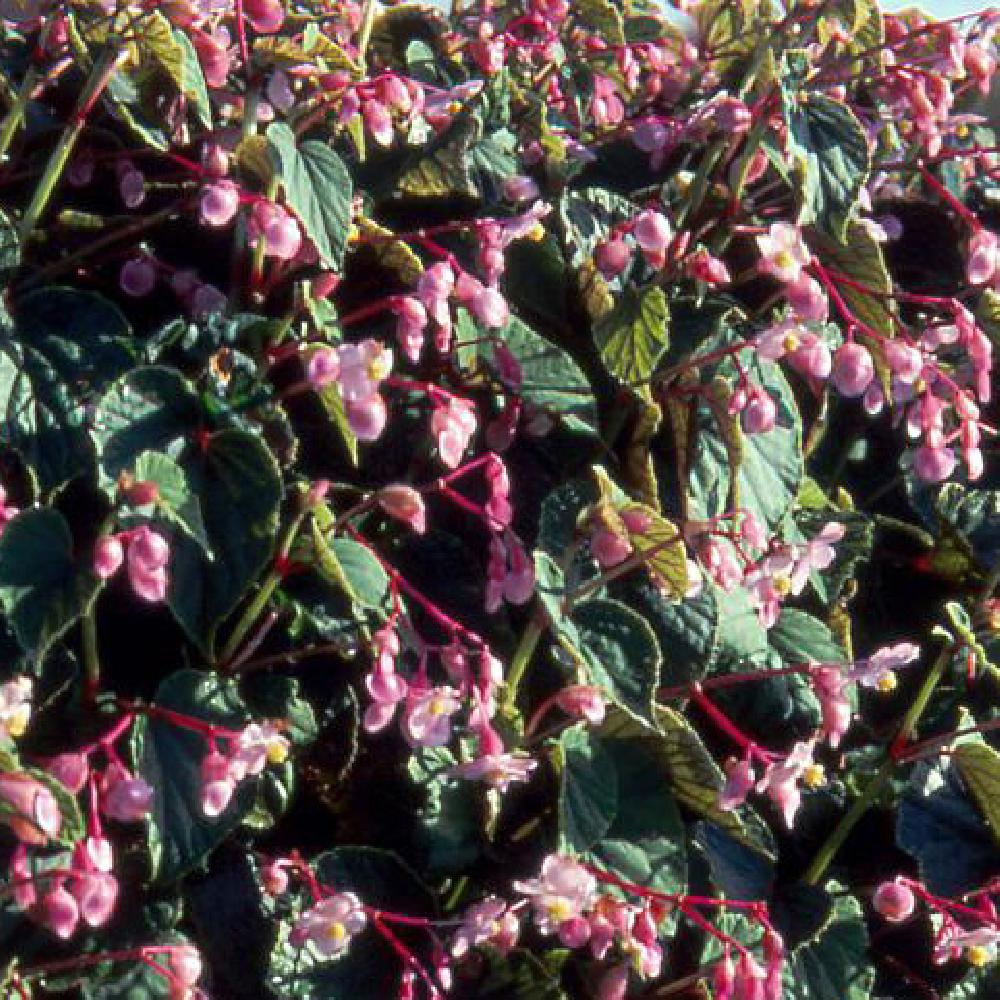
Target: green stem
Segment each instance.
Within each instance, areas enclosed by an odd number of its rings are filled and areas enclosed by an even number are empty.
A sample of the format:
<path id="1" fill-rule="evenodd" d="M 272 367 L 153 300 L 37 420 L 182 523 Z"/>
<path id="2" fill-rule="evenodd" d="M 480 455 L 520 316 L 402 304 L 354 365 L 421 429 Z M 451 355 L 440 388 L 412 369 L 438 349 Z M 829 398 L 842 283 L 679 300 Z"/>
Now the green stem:
<path id="1" fill-rule="evenodd" d="M 265 609 L 272 596 L 284 577 L 284 563 L 288 557 L 297 534 L 310 509 L 303 500 L 302 506 L 289 525 L 281 539 L 272 567 L 262 582 L 257 592 L 242 614 L 221 653 L 219 657 L 219 663 L 223 669 L 232 661 L 241 645 Z"/>
<path id="2" fill-rule="evenodd" d="M 516 703 L 519 686 L 540 639 L 545 630 L 545 626 L 534 616 L 523 633 L 517 648 L 513 656 L 505 681 L 505 693 L 504 702 L 506 707 L 513 709 Z"/>
<path id="3" fill-rule="evenodd" d="M 84 704 L 88 707 L 94 705 L 100 686 L 100 665 L 95 613 L 96 598 L 85 613 L 82 620 L 82 645 L 84 672 L 83 697 Z"/>
<path id="4" fill-rule="evenodd" d="M 897 763 L 894 752 L 911 737 L 936 688 L 952 658 L 954 646 L 950 643 L 941 652 L 925 678 L 915 699 L 908 710 L 886 757 L 876 773 L 849 810 L 843 817 L 820 848 L 803 876 L 805 884 L 817 884 L 822 878 L 830 864 L 854 827 L 875 801 L 885 784 L 891 777 Z"/>
<path id="5" fill-rule="evenodd" d="M 20 126 L 32 94 L 39 83 L 40 75 L 36 67 L 32 65 L 28 69 L 11 105 L 0 126 L 0 162 L 5 159 L 8 150 Z"/>
<path id="6" fill-rule="evenodd" d="M 19 232 L 22 242 L 26 242 L 31 235 L 45 210 L 79 137 L 86 125 L 88 116 L 94 105 L 108 84 L 119 62 L 125 55 L 124 50 L 108 48 L 98 58 L 81 92 L 71 117 L 50 157 L 37 187 L 20 223 Z"/>
<path id="7" fill-rule="evenodd" d="M 365 4 L 357 44 L 357 57 L 360 64 L 365 67 L 367 48 L 370 40 L 377 8 L 376 0 L 365 0 Z"/>

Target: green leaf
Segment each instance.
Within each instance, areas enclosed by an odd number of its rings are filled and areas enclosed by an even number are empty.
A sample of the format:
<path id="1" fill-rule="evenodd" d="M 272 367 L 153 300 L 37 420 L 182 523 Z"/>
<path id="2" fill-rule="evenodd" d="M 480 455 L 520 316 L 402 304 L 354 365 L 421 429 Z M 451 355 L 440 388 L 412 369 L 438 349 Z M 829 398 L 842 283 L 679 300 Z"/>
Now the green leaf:
<path id="1" fill-rule="evenodd" d="M 141 454 L 137 460 L 133 472 L 137 482 L 154 482 L 158 489 L 158 497 L 154 504 L 148 506 L 181 528 L 204 548 L 208 548 L 208 541 L 198 498 L 192 491 L 185 471 L 174 459 L 164 453 L 149 451 Z"/>
<path id="2" fill-rule="evenodd" d="M 147 451 L 162 452 L 177 461 L 192 442 L 204 419 L 198 396 L 185 378 L 175 369 L 158 366 L 148 366 L 135 369 L 112 385 L 98 404 L 94 422 L 93 437 L 98 447 L 101 472 L 104 483 L 114 485 L 120 472 L 132 470 L 141 455 Z"/>
<path id="3" fill-rule="evenodd" d="M 85 432 L 87 394 L 100 392 L 134 362 L 130 327 L 118 308 L 98 294 L 53 286 L 30 293 L 17 301 L 14 314 L 15 330 L 0 332 L 0 406 L 4 415 L 3 440 L 23 455 L 45 493 L 90 470 L 93 454 Z"/>
<path id="4" fill-rule="evenodd" d="M 0 539 L 0 603 L 19 643 L 35 662 L 39 664 L 53 643 L 78 620 L 96 593 L 97 580 L 77 563 L 70 527 L 60 513 L 50 509 L 33 509 L 22 513 L 6 526 Z"/>
<path id="5" fill-rule="evenodd" d="M 615 819 L 619 804 L 618 775 L 613 758 L 605 750 L 599 740 L 592 736 L 586 727 L 574 726 L 564 731 L 557 743 L 557 757 L 560 775 L 559 810 L 559 826 L 561 849 L 581 853 L 590 849 L 605 835 Z"/>
<path id="6" fill-rule="evenodd" d="M 622 877 L 660 891 L 682 892 L 686 883 L 687 869 L 682 822 L 670 789 L 668 772 L 654 731 L 614 710 L 597 734 L 576 726 L 559 740 L 556 759 L 560 775 L 559 819 L 561 849 L 577 853 Z"/>
<path id="7" fill-rule="evenodd" d="M 353 189 L 350 175 L 339 156 L 327 146 L 317 141 L 307 141 L 298 146 L 294 134 L 285 123 L 274 123 L 267 130 L 267 137 L 276 174 L 285 194 L 286 203 L 295 213 L 318 252 L 322 265 L 339 271 L 342 267 L 351 217 Z"/>
<path id="8" fill-rule="evenodd" d="M 955 898 L 980 886 L 995 872 L 996 846 L 989 830 L 959 782 L 957 770 L 947 763 L 934 765 L 921 762 L 917 764 L 902 797 L 897 815 L 896 838 L 898 845 L 918 861 L 922 880 L 932 893 Z"/>
<path id="9" fill-rule="evenodd" d="M 580 642 L 579 651 L 590 673 L 592 682 L 603 688 L 613 701 L 631 713 L 648 720 L 652 714 L 655 691 L 659 677 L 660 653 L 655 634 L 647 622 L 638 614 L 620 602 L 601 598 L 593 598 L 575 606 L 572 612 L 572 620 L 579 630 Z"/>
<path id="10" fill-rule="evenodd" d="M 695 842 L 704 853 L 708 862 L 713 883 L 719 893 L 731 899 L 752 900 L 765 900 L 769 898 L 776 875 L 774 864 L 769 857 L 741 842 L 713 823 L 703 821 L 696 825 Z"/>
<path id="11" fill-rule="evenodd" d="M 616 507 L 619 514 L 634 514 L 643 516 L 646 525 L 642 531 L 627 531 L 636 556 L 640 554 L 645 558 L 643 564 L 653 577 L 655 583 L 675 601 L 681 601 L 686 595 L 689 586 L 687 562 L 687 551 L 683 536 L 678 527 L 651 508 L 642 504 L 629 503 Z"/>
<path id="12" fill-rule="evenodd" d="M 573 14 L 588 27 L 598 34 L 611 46 L 621 46 L 625 44 L 624 24 L 621 11 L 609 0 L 578 0 L 572 7 Z"/>
<path id="13" fill-rule="evenodd" d="M 874 980 L 874 972 L 867 960 L 868 941 L 860 906 L 854 898 L 848 895 L 841 895 L 836 898 L 831 920 L 815 939 L 793 950 L 787 959 L 784 971 L 784 997 L 788 1000 L 868 1000 Z"/>
<path id="14" fill-rule="evenodd" d="M 540 548 L 557 560 L 561 559 L 574 540 L 578 521 L 583 511 L 599 499 L 599 493 L 592 476 L 582 476 L 564 483 L 549 493 L 543 502 L 539 520 L 537 541 Z"/>
<path id="15" fill-rule="evenodd" d="M 738 475 L 738 505 L 751 510 L 771 529 L 777 528 L 797 496 L 803 473 L 801 419 L 792 390 L 778 365 L 761 363 L 756 358 L 745 366 L 751 379 L 769 393 L 776 405 L 776 423 L 774 429 L 767 433 L 744 436 Z M 708 403 L 700 400 L 695 413 L 696 426 L 689 471 L 689 488 L 690 516 L 706 520 L 728 512 L 732 482 L 730 448 Z M 729 362 L 723 362 L 719 369 L 737 376 Z"/>
<path id="16" fill-rule="evenodd" d="M 657 286 L 651 286 L 639 291 L 629 287 L 620 296 L 614 309 L 594 325 L 594 338 L 603 363 L 610 374 L 625 385 L 635 387 L 645 384 L 655 370 L 658 362 L 669 346 L 669 309 L 664 291 Z"/>
<path id="17" fill-rule="evenodd" d="M 323 529 L 332 527 L 335 519 L 326 508 L 317 508 L 312 523 L 313 549 L 320 574 L 328 583 L 343 591 L 352 603 L 362 608 L 381 609 L 386 606 L 389 587 L 389 577 L 379 561 L 367 547 L 351 539 L 337 537 L 328 542 Z"/>
<path id="18" fill-rule="evenodd" d="M 536 333 L 516 317 L 512 317 L 505 328 L 496 332 L 497 338 L 519 363 L 522 380 L 517 392 L 529 404 L 563 420 L 570 429 L 593 433 L 597 423 L 597 409 L 593 391 L 584 373 L 568 353 Z M 457 322 L 457 337 L 478 341 L 480 357 L 488 364 L 493 362 L 494 350 L 492 340 L 484 341 L 464 311 Z"/>
<path id="19" fill-rule="evenodd" d="M 995 961 L 983 968 L 971 968 L 962 979 L 941 996 L 946 1000 L 986 1000 L 1000 994 L 1000 966 Z"/>
<path id="20" fill-rule="evenodd" d="M 719 608 L 714 588 L 706 584 L 696 596 L 680 601 L 669 600 L 658 586 L 634 574 L 613 586 L 612 595 L 641 614 L 654 630 L 663 658 L 660 682 L 665 685 L 678 684 L 701 678 L 713 665 L 718 653 L 720 621 Z"/>
<path id="21" fill-rule="evenodd" d="M 845 659 L 844 651 L 834 638 L 828 626 L 812 615 L 792 608 L 784 608 L 775 624 L 768 632 L 769 642 L 786 664 L 817 663 L 842 663 Z"/>
<path id="22" fill-rule="evenodd" d="M 800 178 L 800 224 L 814 223 L 838 240 L 845 238 L 847 224 L 854 211 L 869 172 L 869 154 L 866 134 L 854 114 L 847 105 L 814 91 L 806 92 L 796 88 L 794 92 L 787 88 L 783 93 L 785 118 L 789 129 L 788 150 L 794 159 Z"/>
<path id="23" fill-rule="evenodd" d="M 272 454 L 258 436 L 242 431 L 228 430 L 212 434 L 205 448 L 199 451 L 186 466 L 190 480 L 199 498 L 212 556 L 210 560 L 200 546 L 185 536 L 177 536 L 170 566 L 169 605 L 178 621 L 193 640 L 206 648 L 213 628 L 234 609 L 273 554 L 283 492 L 280 471 Z"/>
<path id="24" fill-rule="evenodd" d="M 895 333 L 892 283 L 880 244 L 872 235 L 868 227 L 858 222 L 851 222 L 845 229 L 843 239 L 835 239 L 820 230 L 809 234 L 808 243 L 822 265 L 828 268 L 839 293 L 850 309 L 854 317 L 882 336 L 892 338 Z M 865 345 L 872 349 L 878 349 L 870 336 L 864 336 Z M 839 275 L 866 288 L 838 280 Z"/>
<path id="25" fill-rule="evenodd" d="M 635 206 L 626 198 L 605 188 L 589 187 L 578 190 L 569 190 L 564 193 L 559 204 L 559 215 L 571 247 L 569 262 L 573 267 L 579 267 L 589 260 L 598 244 L 606 240 L 614 226 L 632 218 L 635 213 Z"/>
<path id="26" fill-rule="evenodd" d="M 957 747 L 952 754 L 952 760 L 963 780 L 979 806 L 995 838 L 1000 844 L 1000 755 L 986 743 L 968 742 Z"/>
<path id="27" fill-rule="evenodd" d="M 215 819 L 205 816 L 201 806 L 201 765 L 209 746 L 205 737 L 164 718 L 154 716 L 138 718 L 133 735 L 138 772 L 155 790 L 148 828 L 148 837 L 153 876 L 159 883 L 172 883 L 202 864 L 211 852 L 233 832 L 253 805 L 255 781 L 242 782 L 227 809 Z M 246 708 L 233 682 L 194 670 L 183 670 L 169 676 L 158 688 L 154 701 L 156 706 L 213 724 L 238 729 L 247 722 Z"/>
<path id="28" fill-rule="evenodd" d="M 479 1000 L 552 1000 L 567 1000 L 567 994 L 561 989 L 558 969 L 551 968 L 553 952 L 543 953 L 544 962 L 526 949 L 517 948 L 503 955 L 492 949 L 484 949 L 485 973 L 475 985 L 475 997 Z"/>

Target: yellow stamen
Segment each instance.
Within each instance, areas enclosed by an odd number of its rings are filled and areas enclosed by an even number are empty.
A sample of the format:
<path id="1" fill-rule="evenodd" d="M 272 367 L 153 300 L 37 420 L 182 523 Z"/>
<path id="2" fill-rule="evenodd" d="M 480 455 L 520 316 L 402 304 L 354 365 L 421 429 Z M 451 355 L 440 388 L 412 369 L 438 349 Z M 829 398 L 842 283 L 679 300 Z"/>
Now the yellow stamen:
<path id="1" fill-rule="evenodd" d="M 559 899 L 549 902 L 546 906 L 546 910 L 549 916 L 553 921 L 561 923 L 570 917 L 572 910 L 568 903 L 564 900 Z"/>
<path id="2" fill-rule="evenodd" d="M 883 693 L 889 693 L 895 690 L 898 683 L 897 678 L 894 672 L 889 671 L 877 680 L 877 689 Z"/>
<path id="3" fill-rule="evenodd" d="M 337 922 L 333 922 L 325 929 L 325 934 L 328 939 L 338 945 L 344 942 L 348 936 L 346 929 L 342 923 Z"/>
<path id="4" fill-rule="evenodd" d="M 16 739 L 22 736 L 26 730 L 30 715 L 30 710 L 27 706 L 23 706 L 10 717 L 5 724 L 8 733 L 12 739 Z"/>
<path id="5" fill-rule="evenodd" d="M 785 597 L 791 592 L 792 584 L 790 577 L 782 574 L 774 577 L 772 583 L 775 591 L 780 597 Z"/>
<path id="6" fill-rule="evenodd" d="M 809 789 L 815 789 L 823 786 L 826 782 L 825 770 L 822 764 L 814 763 L 806 768 L 803 773 L 803 784 Z"/>
<path id="7" fill-rule="evenodd" d="M 990 948 L 982 945 L 972 945 L 966 949 L 966 957 L 971 964 L 977 968 L 981 968 L 990 963 L 993 958 L 993 954 Z"/>
<path id="8" fill-rule="evenodd" d="M 798 335 L 793 332 L 788 332 L 785 336 L 782 342 L 782 346 L 786 352 L 791 352 L 796 350 L 800 345 L 800 341 Z"/>
<path id="9" fill-rule="evenodd" d="M 781 269 L 788 269 L 794 267 L 795 261 L 791 253 L 786 250 L 779 250 L 774 256 L 774 263 Z"/>
<path id="10" fill-rule="evenodd" d="M 266 754 L 268 762 L 273 765 L 278 765 L 284 763 L 288 757 L 288 747 L 284 740 L 273 740 L 267 744 Z"/>

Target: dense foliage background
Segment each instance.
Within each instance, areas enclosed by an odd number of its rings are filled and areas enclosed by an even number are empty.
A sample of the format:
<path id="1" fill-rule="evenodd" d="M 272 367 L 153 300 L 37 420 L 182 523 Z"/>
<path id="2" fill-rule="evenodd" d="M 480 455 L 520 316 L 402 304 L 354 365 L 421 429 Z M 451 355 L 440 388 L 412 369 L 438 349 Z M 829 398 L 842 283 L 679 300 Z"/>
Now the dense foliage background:
<path id="1" fill-rule="evenodd" d="M 652 0 L 456 0 L 449 12 L 416 4 L 264 0 L 0 1 L 0 272 L 0 485 L 0 982 L 7 997 L 260 999 L 662 997 L 750 1000 L 986 999 L 1000 995 L 1000 758 L 997 754 L 1000 544 L 993 349 L 1000 332 L 1000 251 L 995 233 L 1000 147 L 983 109 L 996 66 L 992 13 L 935 22 L 861 0 L 694 2 L 668 11 Z"/>

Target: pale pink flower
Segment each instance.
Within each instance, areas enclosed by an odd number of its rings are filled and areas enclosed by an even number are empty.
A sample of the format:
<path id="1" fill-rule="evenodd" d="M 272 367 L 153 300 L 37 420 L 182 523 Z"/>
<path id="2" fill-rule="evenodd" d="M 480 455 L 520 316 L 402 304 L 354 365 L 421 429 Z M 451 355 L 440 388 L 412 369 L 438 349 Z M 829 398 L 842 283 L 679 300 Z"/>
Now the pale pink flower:
<path id="1" fill-rule="evenodd" d="M 474 406 L 470 401 L 450 396 L 443 402 L 438 402 L 435 406 L 431 420 L 430 431 L 435 438 L 440 458 L 447 467 L 453 469 L 457 467 L 477 427 L 476 411 Z"/>
<path id="2" fill-rule="evenodd" d="M 235 183 L 227 179 L 218 179 L 207 185 L 202 189 L 199 201 L 199 218 L 203 224 L 213 227 L 222 227 L 228 225 L 236 215 L 240 204 L 240 191 Z"/>
<path id="3" fill-rule="evenodd" d="M 484 720 L 480 720 L 479 733 L 479 755 L 473 761 L 455 766 L 451 772 L 458 777 L 470 780 L 480 780 L 502 793 L 511 783 L 526 781 L 536 766 L 537 762 L 524 753 L 506 753 L 500 736 Z"/>
<path id="4" fill-rule="evenodd" d="M 623 121 L 625 113 L 625 106 L 618 92 L 616 83 L 611 78 L 595 73 L 593 80 L 591 107 L 591 114 L 594 124 L 599 127 L 614 127 Z"/>
<path id="5" fill-rule="evenodd" d="M 310 943 L 323 958 L 330 958 L 339 955 L 347 949 L 353 937 L 365 928 L 367 920 L 365 911 L 359 898 L 351 892 L 340 892 L 321 900 L 300 916 L 293 927 L 290 940 L 293 945 L 300 947 Z"/>
<path id="6" fill-rule="evenodd" d="M 397 320 L 396 336 L 405 357 L 415 364 L 418 360 L 424 343 L 424 334 L 428 321 L 427 311 L 420 299 L 412 296 L 405 296 L 399 301 L 396 311 Z"/>
<path id="7" fill-rule="evenodd" d="M 254 776 L 259 775 L 267 764 L 281 764 L 287 759 L 290 744 L 278 725 L 269 720 L 262 723 L 251 722 L 242 729 L 236 739 L 229 757 L 229 777 L 235 782 L 241 782 L 247 775 Z"/>
<path id="8" fill-rule="evenodd" d="M 606 712 L 606 699 L 603 693 L 597 688 L 591 685 L 572 685 L 559 691 L 554 701 L 562 711 L 575 718 L 585 720 L 592 725 L 599 725 L 603 722 Z"/>
<path id="9" fill-rule="evenodd" d="M 119 536 L 101 536 L 95 544 L 93 566 L 95 574 L 102 579 L 108 579 L 116 573 L 124 561 L 124 548 Z"/>
<path id="10" fill-rule="evenodd" d="M 0 773 L 0 802 L 4 807 L 0 812 L 0 821 L 8 826 L 21 842 L 38 846 L 44 846 L 59 833 L 62 823 L 62 818 L 58 804 L 52 792 L 40 781 L 23 772 L 13 773 Z"/>
<path id="11" fill-rule="evenodd" d="M 949 478 L 954 471 L 957 464 L 957 459 L 953 449 L 946 447 L 933 447 L 925 445 L 916 450 L 914 454 L 913 468 L 919 478 L 924 481 L 934 483 L 941 482 Z"/>
<path id="12" fill-rule="evenodd" d="M 758 235 L 756 239 L 761 256 L 759 267 L 762 272 L 771 275 L 781 282 L 788 284 L 797 281 L 802 271 L 811 262 L 811 255 L 804 243 L 798 228 L 786 222 L 779 222 L 771 225 L 767 233 Z"/>
<path id="13" fill-rule="evenodd" d="M 306 379 L 313 388 L 321 388 L 336 381 L 340 374 L 340 355 L 336 349 L 328 347 L 320 347 L 311 352 L 306 363 Z"/>
<path id="14" fill-rule="evenodd" d="M 19 676 L 0 684 L 0 741 L 17 739 L 24 734 L 31 716 L 31 698 L 33 690 L 33 682 L 29 677 Z"/>
<path id="15" fill-rule="evenodd" d="M 194 986 L 199 980 L 204 967 L 198 949 L 191 945 L 178 945 L 173 948 L 169 954 L 168 963 L 171 970 L 181 984 L 188 987 Z"/>
<path id="16" fill-rule="evenodd" d="M 139 597 L 150 602 L 157 602 L 165 600 L 168 586 L 168 579 L 166 567 L 170 554 L 169 544 L 164 537 L 146 526 L 142 526 L 129 534 L 126 562 L 129 580 L 133 590 Z"/>
<path id="17" fill-rule="evenodd" d="M 983 228 L 977 228 L 969 241 L 966 274 L 968 282 L 973 285 L 986 284 L 992 280 L 997 271 L 1000 254 L 1000 246 L 996 235 L 990 230 Z"/>
<path id="18" fill-rule="evenodd" d="M 852 715 L 851 703 L 847 693 L 848 679 L 839 667 L 831 665 L 821 665 L 813 668 L 811 674 L 814 691 L 820 703 L 822 720 L 821 737 L 826 739 L 830 746 L 836 748 L 850 726 Z"/>
<path id="19" fill-rule="evenodd" d="M 378 503 L 387 514 L 405 524 L 418 534 L 423 534 L 426 530 L 426 507 L 421 493 L 409 486 L 396 484 L 382 488 L 377 494 Z"/>
<path id="20" fill-rule="evenodd" d="M 264 239 L 264 253 L 268 256 L 287 261 L 296 257 L 302 247 L 302 233 L 297 220 L 282 206 L 270 201 L 262 200 L 254 203 L 250 221 L 251 235 L 253 239 Z"/>
<path id="21" fill-rule="evenodd" d="M 229 762 L 226 756 L 216 749 L 212 749 L 205 755 L 200 766 L 201 786 L 201 809 L 208 818 L 215 818 L 225 811 L 232 798 L 236 784 L 230 776 Z"/>
<path id="22" fill-rule="evenodd" d="M 685 268 L 689 276 L 695 280 L 701 281 L 712 286 L 728 284 L 732 279 L 728 268 L 722 260 L 714 256 L 707 250 L 701 247 L 689 256 L 685 264 Z"/>
<path id="23" fill-rule="evenodd" d="M 924 358 L 922 353 L 919 349 L 897 338 L 885 342 L 883 348 L 886 360 L 894 376 L 907 385 L 913 384 L 921 376 L 924 366 Z"/>
<path id="24" fill-rule="evenodd" d="M 774 399 L 761 387 L 754 384 L 749 391 L 746 403 L 741 412 L 741 424 L 745 433 L 751 435 L 768 433 L 775 428 L 777 408 Z"/>
<path id="25" fill-rule="evenodd" d="M 632 233 L 648 264 L 655 269 L 662 268 L 665 262 L 666 252 L 674 235 L 669 222 L 663 214 L 653 210 L 643 210 L 634 221 Z"/>
<path id="26" fill-rule="evenodd" d="M 345 344 L 338 348 L 339 362 L 339 372 L 338 379 L 342 395 L 346 403 L 361 403 L 371 399 L 377 392 L 381 384 L 389 375 L 393 366 L 393 352 L 383 344 L 373 339 L 366 339 L 357 344 Z"/>
<path id="27" fill-rule="evenodd" d="M 536 924 L 541 933 L 547 935 L 558 932 L 562 926 L 583 916 L 596 901 L 597 885 L 595 877 L 584 867 L 572 858 L 554 854 L 545 857 L 538 878 L 513 882 L 513 888 L 530 900 Z"/>
<path id="28" fill-rule="evenodd" d="M 723 811 L 731 811 L 744 803 L 749 792 L 753 789 L 756 779 L 749 756 L 742 759 L 729 758 L 725 764 L 726 778 L 723 788 L 720 793 L 718 805 Z"/>
<path id="29" fill-rule="evenodd" d="M 487 943 L 504 955 L 515 945 L 520 933 L 520 926 L 517 914 L 510 911 L 507 903 L 498 897 L 492 896 L 469 907 L 462 916 L 462 923 L 452 939 L 450 951 L 455 958 L 460 958 L 467 954 L 471 948 Z"/>
<path id="30" fill-rule="evenodd" d="M 360 401 L 346 403 L 345 409 L 348 423 L 355 436 L 362 442 L 372 442 L 380 437 L 386 425 L 388 416 L 386 404 L 378 393 Z"/>
<path id="31" fill-rule="evenodd" d="M 797 279 L 785 286 L 785 298 L 797 318 L 802 321 L 823 322 L 827 320 L 829 307 L 827 294 L 823 286 L 806 272 L 802 272 Z"/>
<path id="32" fill-rule="evenodd" d="M 616 236 L 607 241 L 599 243 L 594 249 L 594 263 L 606 279 L 611 280 L 623 272 L 632 257 L 632 251 L 624 239 L 620 236 Z"/>
<path id="33" fill-rule="evenodd" d="M 905 642 L 879 649 L 866 659 L 857 661 L 848 672 L 849 679 L 869 688 L 877 688 L 883 685 L 895 670 L 912 664 L 917 661 L 920 655 L 920 647 L 914 643 Z"/>
<path id="34" fill-rule="evenodd" d="M 425 269 L 418 280 L 417 287 L 417 296 L 423 304 L 428 314 L 439 326 L 451 330 L 451 316 L 448 301 L 455 289 L 456 277 L 452 266 L 445 262 L 439 262 Z"/>
<path id="35" fill-rule="evenodd" d="M 783 758 L 768 764 L 763 777 L 757 784 L 757 791 L 768 795 L 781 811 L 787 827 L 791 829 L 801 802 L 800 782 L 808 780 L 816 773 L 813 758 L 815 739 L 796 743 L 791 752 Z"/>
<path id="36" fill-rule="evenodd" d="M 449 686 L 416 688 L 411 685 L 402 717 L 402 731 L 410 745 L 426 747 L 438 747 L 446 745 L 451 737 L 451 718 L 462 707 L 457 692 Z"/>
<path id="37" fill-rule="evenodd" d="M 831 375 L 831 382 L 841 394 L 849 398 L 855 398 L 864 395 L 875 376 L 874 362 L 868 350 L 862 345 L 850 341 L 843 344 L 834 354 Z"/>

